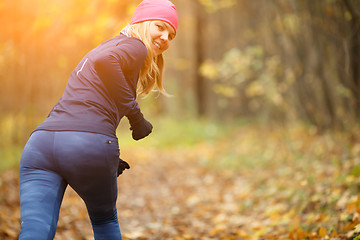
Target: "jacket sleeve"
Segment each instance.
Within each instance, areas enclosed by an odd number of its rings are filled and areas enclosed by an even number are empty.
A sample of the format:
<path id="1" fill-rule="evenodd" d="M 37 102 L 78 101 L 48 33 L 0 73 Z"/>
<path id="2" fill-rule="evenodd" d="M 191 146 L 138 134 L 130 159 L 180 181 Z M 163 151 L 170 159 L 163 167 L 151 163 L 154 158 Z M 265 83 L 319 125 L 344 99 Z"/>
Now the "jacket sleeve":
<path id="1" fill-rule="evenodd" d="M 122 109 L 124 111 L 124 115 L 136 115 L 140 113 L 140 109 L 138 104 L 136 101 L 136 92 L 137 79 L 127 78 L 126 76 L 126 72 L 135 72 L 137 77 L 145 60 L 147 53 L 146 48 L 143 43 L 137 40 L 110 47 L 96 55 L 94 59 L 94 67 L 99 77 L 102 81 L 117 105 L 118 109 Z M 128 82 L 127 79 L 130 79 L 135 82 Z"/>

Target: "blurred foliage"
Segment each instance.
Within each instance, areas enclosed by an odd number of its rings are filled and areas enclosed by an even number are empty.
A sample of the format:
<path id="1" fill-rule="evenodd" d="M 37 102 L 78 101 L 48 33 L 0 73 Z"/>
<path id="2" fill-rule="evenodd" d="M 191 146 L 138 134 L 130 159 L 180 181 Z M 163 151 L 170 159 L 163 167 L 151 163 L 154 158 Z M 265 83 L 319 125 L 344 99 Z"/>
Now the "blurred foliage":
<path id="1" fill-rule="evenodd" d="M 348 129 L 354 124 L 360 111 L 359 84 L 357 73 L 358 68 L 356 46 L 356 18 L 358 2 L 352 0 L 342 1 L 338 0 L 320 1 L 281 0 L 272 2 L 262 1 L 218 0 L 179 1 L 174 0 L 180 16 L 179 30 L 171 48 L 165 55 L 166 60 L 165 87 L 176 97 L 169 99 L 162 98 L 154 100 L 153 104 L 159 105 L 154 114 L 192 115 L 198 111 L 205 117 L 227 118 L 258 117 L 279 121 L 292 121 L 299 118 L 322 129 L 337 127 Z M 116 35 L 129 21 L 133 12 L 140 0 L 126 0 L 122 1 L 110 0 L 74 0 L 70 1 L 20 0 L 16 1 L 6 0 L 0 4 L 0 21 L 2 28 L 0 35 L 0 108 L 3 115 L 24 112 L 38 112 L 32 116 L 45 116 L 62 94 L 70 73 L 84 55 L 100 43 Z"/>
<path id="2" fill-rule="evenodd" d="M 51 108 L 60 97 L 63 91 L 70 73 L 84 55 L 94 47 L 106 39 L 118 34 L 122 27 L 126 25 L 138 1 L 125 0 L 121 1 L 108 0 L 104 1 L 94 0 L 53 1 L 37 0 L 28 1 L 24 0 L 5 0 L 0 2 L 0 21 L 1 27 L 0 38 L 0 154 L 3 159 L 0 164 L 1 170 L 17 166 L 20 160 L 20 155 L 23 147 L 33 129 L 44 120 Z"/>
<path id="3" fill-rule="evenodd" d="M 202 104 L 210 101 L 206 109 L 218 118 L 231 117 L 256 116 L 270 120 L 292 121 L 296 119 L 301 119 L 322 129 L 339 128 L 349 131 L 357 121 L 360 113 L 360 77 L 359 73 L 360 63 L 360 53 L 358 45 L 360 38 L 359 2 L 351 0 L 341 1 L 337 0 L 325 1 L 286 1 L 280 0 L 268 2 L 235 1 L 231 7 L 223 9 L 220 2 L 208 1 L 202 2 L 204 7 L 216 5 L 216 10 L 203 12 L 202 21 L 205 30 L 200 31 L 200 38 L 204 40 L 199 51 L 201 62 L 199 71 L 204 80 L 199 81 L 198 88 L 209 89 Z M 217 27 L 216 22 L 222 23 Z"/>
<path id="4" fill-rule="evenodd" d="M 223 59 L 216 63 L 211 60 L 205 61 L 201 66 L 200 70 L 201 74 L 214 82 L 213 87 L 213 91 L 228 103 L 228 99 L 237 99 L 241 93 L 240 89 L 245 88 L 245 96 L 249 99 L 252 111 L 255 111 L 274 108 L 286 111 L 290 110 L 283 99 L 283 95 L 290 87 L 294 80 L 289 78 L 285 81 L 281 83 L 278 82 L 279 73 L 282 69 L 280 59 L 276 56 L 265 58 L 262 46 L 250 46 L 241 51 L 240 49 L 234 48 L 225 53 Z"/>
<path id="5" fill-rule="evenodd" d="M 217 11 L 226 8 L 224 9 L 234 6 L 235 4 L 236 6 L 237 0 L 198 0 L 205 8 L 207 12 L 212 13 L 216 12 Z"/>
<path id="6" fill-rule="evenodd" d="M 357 10 L 358 2 L 352 0 L 342 1 L 338 0 L 320 1 L 300 0 L 258 1 L 223 0 L 175 1 L 180 17 L 179 30 L 172 47 L 166 54 L 165 86 L 174 97 L 168 98 L 151 96 L 144 100 L 139 99 L 147 116 L 165 115 L 191 117 L 202 108 L 203 119 L 212 118 L 219 120 L 247 118 L 251 119 L 258 118 L 269 122 L 276 121 L 283 122 L 301 120 L 323 130 L 337 128 L 350 132 L 357 123 L 360 103 L 359 83 L 356 46 Z M 99 43 L 116 35 L 128 23 L 135 8 L 140 1 L 130 0 L 119 1 L 113 0 L 74 0 L 70 1 L 20 0 L 16 1 L 6 0 L 0 3 L 0 21 L 2 28 L 0 35 L 0 121 L 4 129 L 0 147 L 5 148 L 12 144 L 22 146 L 34 127 L 41 122 L 61 95 L 70 73 L 84 55 Z M 196 139 L 197 133 L 190 136 Z"/>
<path id="7" fill-rule="evenodd" d="M 5 112 L 12 111 L 20 111 L 35 106 L 43 111 L 48 111 L 55 102 L 61 95 L 70 73 L 84 54 L 106 39 L 118 34 L 122 27 L 126 25 L 135 7 L 136 1 L 115 1 L 111 0 L 101 1 L 97 0 L 87 1 L 82 0 L 66 1 L 57 0 L 53 1 L 35 0 L 31 1 L 21 0 L 16 1 L 4 0 L 0 8 L 0 23 L 2 23 L 2 30 L 0 34 L 0 75 L 1 79 L 0 100 L 0 109 Z"/>
<path id="8" fill-rule="evenodd" d="M 31 132 L 43 119 L 39 119 L 39 115 L 37 121 L 34 121 L 35 117 L 30 113 L 26 114 L 23 112 L 21 113 L 15 113 L 3 115 L 0 115 L 0 156 L 2 156 L 3 161 L 0 161 L 0 172 L 13 167 L 17 167 L 19 162 L 23 147 Z"/>

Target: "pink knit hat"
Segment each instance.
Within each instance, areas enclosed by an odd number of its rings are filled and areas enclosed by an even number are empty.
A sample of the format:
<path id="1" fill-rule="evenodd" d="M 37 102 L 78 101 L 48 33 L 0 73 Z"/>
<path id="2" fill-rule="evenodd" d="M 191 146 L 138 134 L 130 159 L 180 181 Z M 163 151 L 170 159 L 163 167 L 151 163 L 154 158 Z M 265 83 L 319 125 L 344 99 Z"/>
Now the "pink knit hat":
<path id="1" fill-rule="evenodd" d="M 168 23 L 174 28 L 175 32 L 176 32 L 178 25 L 178 17 L 175 5 L 171 2 L 167 0 L 143 0 L 138 6 L 135 10 L 134 14 L 133 15 L 130 24 L 133 24 L 149 20 L 160 20 L 164 21 Z"/>

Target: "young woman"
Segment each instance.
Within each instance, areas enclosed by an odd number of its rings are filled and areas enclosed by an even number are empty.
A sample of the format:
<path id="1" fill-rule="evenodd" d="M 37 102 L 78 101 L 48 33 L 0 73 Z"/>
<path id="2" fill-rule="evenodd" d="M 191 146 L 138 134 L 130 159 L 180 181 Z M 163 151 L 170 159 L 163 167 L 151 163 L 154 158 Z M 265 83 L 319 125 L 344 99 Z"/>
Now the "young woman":
<path id="1" fill-rule="evenodd" d="M 171 41 L 175 36 L 178 24 L 178 18 L 175 6 L 169 0 L 144 0 L 137 7 L 128 26 L 123 29 L 119 35 L 101 44 L 86 55 L 72 73 L 61 99 L 55 105 L 44 122 L 37 127 L 31 135 L 24 149 L 20 164 L 20 182 L 21 228 L 19 239 L 34 239 L 38 240 L 54 238 L 61 204 L 66 187 L 70 185 L 85 202 L 92 225 L 95 239 L 121 239 L 116 207 L 117 191 L 117 178 L 129 165 L 119 158 L 119 149 L 116 134 L 116 129 L 121 119 L 126 116 L 130 124 L 133 138 L 138 141 L 152 133 L 152 125 L 144 117 L 136 100 L 137 94 L 148 94 L 155 86 L 164 93 L 162 82 L 163 58 L 162 53 L 169 48 Z"/>

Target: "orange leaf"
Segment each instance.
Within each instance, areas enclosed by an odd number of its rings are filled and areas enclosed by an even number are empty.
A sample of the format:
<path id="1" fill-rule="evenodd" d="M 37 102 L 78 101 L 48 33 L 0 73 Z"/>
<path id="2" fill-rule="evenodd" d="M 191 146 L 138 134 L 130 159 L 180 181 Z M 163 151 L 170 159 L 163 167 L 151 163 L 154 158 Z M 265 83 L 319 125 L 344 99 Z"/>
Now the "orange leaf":
<path id="1" fill-rule="evenodd" d="M 319 236 L 322 237 L 322 238 L 327 236 L 327 230 L 326 229 L 322 227 L 322 228 L 319 229 Z"/>

